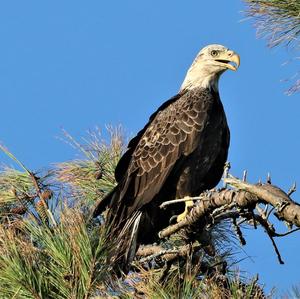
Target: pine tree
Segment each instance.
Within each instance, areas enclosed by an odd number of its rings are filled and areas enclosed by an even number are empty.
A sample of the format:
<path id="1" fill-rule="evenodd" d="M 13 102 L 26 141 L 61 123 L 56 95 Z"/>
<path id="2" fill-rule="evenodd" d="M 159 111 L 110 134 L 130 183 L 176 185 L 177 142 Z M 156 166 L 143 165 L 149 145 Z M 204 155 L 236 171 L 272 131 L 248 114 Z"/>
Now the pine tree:
<path id="1" fill-rule="evenodd" d="M 300 0 L 245 0 L 247 8 L 246 11 L 247 16 L 254 19 L 257 30 L 258 37 L 265 38 L 269 47 L 285 46 L 292 48 L 299 52 L 300 48 Z M 292 94 L 300 90 L 300 81 L 299 76 L 296 75 L 294 84 L 288 89 L 287 93 Z M 299 56 L 295 56 L 295 60 L 299 60 Z"/>

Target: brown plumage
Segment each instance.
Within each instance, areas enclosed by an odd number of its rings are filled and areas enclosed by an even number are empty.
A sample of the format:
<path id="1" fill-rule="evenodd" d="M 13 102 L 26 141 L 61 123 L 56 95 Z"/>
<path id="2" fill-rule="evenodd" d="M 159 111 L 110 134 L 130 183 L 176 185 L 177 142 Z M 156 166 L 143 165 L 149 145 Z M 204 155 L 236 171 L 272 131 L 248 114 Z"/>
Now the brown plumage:
<path id="1" fill-rule="evenodd" d="M 237 69 L 228 62 L 234 62 L 239 65 L 239 56 L 221 45 L 212 45 L 205 48 L 200 52 L 189 70 L 179 93 L 165 103 L 152 115 L 144 128 L 129 142 L 127 151 L 120 160 L 115 172 L 115 176 L 118 184 L 94 209 L 93 215 L 98 216 L 107 205 L 109 210 L 106 222 L 111 236 L 116 241 L 116 245 L 111 253 L 111 262 L 126 273 L 140 243 L 151 243 L 158 239 L 158 232 L 169 224 L 170 217 L 183 211 L 183 205 L 171 205 L 167 210 L 162 210 L 158 207 L 163 201 L 190 196 L 197 196 L 204 190 L 212 188 L 217 185 L 222 175 L 227 156 L 229 144 L 229 131 L 223 107 L 219 95 L 217 86 L 219 77 L 226 69 Z"/>

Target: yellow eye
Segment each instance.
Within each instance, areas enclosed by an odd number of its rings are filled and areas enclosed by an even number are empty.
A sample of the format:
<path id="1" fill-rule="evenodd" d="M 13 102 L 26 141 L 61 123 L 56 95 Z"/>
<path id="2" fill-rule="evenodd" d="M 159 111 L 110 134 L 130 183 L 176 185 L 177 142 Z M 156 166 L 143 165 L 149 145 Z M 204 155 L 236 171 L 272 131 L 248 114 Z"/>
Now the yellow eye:
<path id="1" fill-rule="evenodd" d="M 215 57 L 219 55 L 217 54 L 219 54 L 217 50 L 212 50 L 211 52 L 211 56 Z"/>

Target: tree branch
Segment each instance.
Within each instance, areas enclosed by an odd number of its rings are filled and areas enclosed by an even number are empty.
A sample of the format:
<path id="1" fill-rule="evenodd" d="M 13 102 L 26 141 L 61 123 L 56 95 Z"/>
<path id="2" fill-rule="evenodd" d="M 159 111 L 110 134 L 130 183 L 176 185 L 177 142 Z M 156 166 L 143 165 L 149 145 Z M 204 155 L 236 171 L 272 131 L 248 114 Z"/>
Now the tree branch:
<path id="1" fill-rule="evenodd" d="M 184 228 L 194 225 L 206 216 L 211 215 L 213 211 L 226 205 L 230 206 L 231 208 L 233 203 L 238 209 L 249 209 L 249 211 L 253 211 L 257 203 L 262 203 L 269 204 L 275 208 L 277 212 L 275 214 L 279 220 L 284 220 L 299 227 L 300 227 L 300 205 L 296 203 L 282 190 L 276 186 L 269 184 L 259 184 L 253 185 L 232 176 L 223 180 L 229 185 L 235 188 L 237 190 L 229 189 L 213 190 L 205 192 L 200 195 L 202 199 L 194 204 L 187 216 L 180 222 L 170 226 L 163 230 L 159 234 L 160 238 L 164 238 L 169 236 Z M 195 199 L 199 199 L 198 195 Z M 254 221 L 257 219 L 254 216 Z M 194 199 L 192 196 L 190 200 Z"/>

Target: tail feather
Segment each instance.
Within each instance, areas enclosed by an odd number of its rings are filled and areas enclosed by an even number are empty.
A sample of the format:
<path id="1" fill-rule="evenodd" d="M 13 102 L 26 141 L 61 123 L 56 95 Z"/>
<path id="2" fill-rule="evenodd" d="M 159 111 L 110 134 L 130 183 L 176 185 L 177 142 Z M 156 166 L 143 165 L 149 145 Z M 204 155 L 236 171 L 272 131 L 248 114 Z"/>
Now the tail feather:
<path id="1" fill-rule="evenodd" d="M 136 211 L 128 216 L 127 206 L 123 204 L 123 198 L 117 185 L 106 197 L 96 203 L 92 212 L 92 217 L 96 217 L 99 215 L 109 206 L 109 209 L 105 223 L 107 230 L 107 238 L 112 240 L 112 246 L 108 256 L 108 262 L 116 273 L 124 272 L 125 274 L 129 272 L 130 265 L 133 260 L 139 245 L 138 242 L 138 235 L 140 223 L 142 215 L 142 211 Z"/>
<path id="2" fill-rule="evenodd" d="M 131 217 L 124 222 L 119 226 L 111 226 L 109 234 L 111 240 L 113 240 L 113 245 L 112 249 L 109 254 L 108 258 L 108 262 L 112 265 L 112 267 L 116 273 L 128 273 L 131 264 L 134 258 L 139 245 L 138 242 L 138 234 L 140 222 L 142 216 L 142 212 L 138 211 Z M 119 229 L 121 225 L 122 229 Z"/>
<path id="3" fill-rule="evenodd" d="M 141 211 L 138 211 L 136 214 L 134 222 L 132 226 L 132 228 L 130 238 L 128 242 L 128 246 L 125 253 L 125 265 L 127 265 L 129 266 L 133 260 L 139 244 L 137 243 L 138 231 L 142 213 Z"/>

